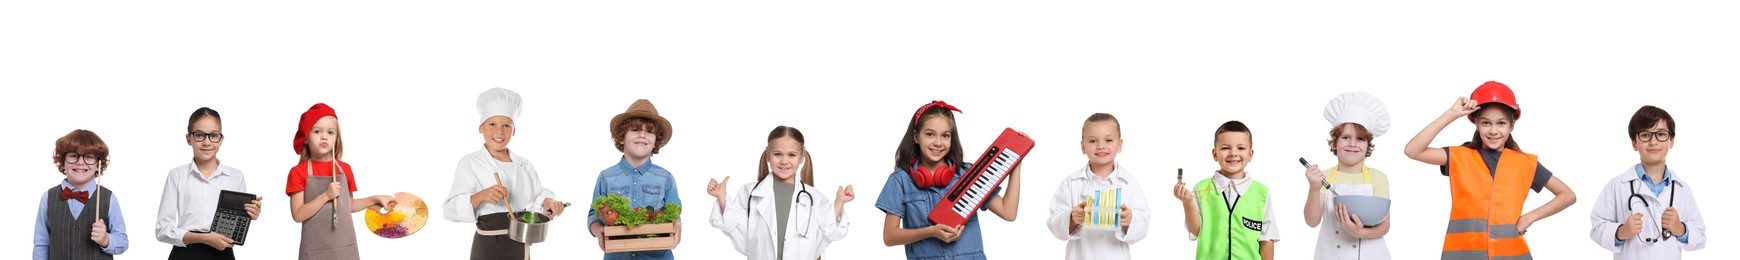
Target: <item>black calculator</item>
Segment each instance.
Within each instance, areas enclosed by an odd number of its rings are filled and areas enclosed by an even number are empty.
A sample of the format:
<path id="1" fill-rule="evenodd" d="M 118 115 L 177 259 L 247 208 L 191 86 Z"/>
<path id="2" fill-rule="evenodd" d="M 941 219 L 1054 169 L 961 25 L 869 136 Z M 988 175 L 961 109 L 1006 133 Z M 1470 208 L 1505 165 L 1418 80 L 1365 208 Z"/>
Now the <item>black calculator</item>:
<path id="1" fill-rule="evenodd" d="M 257 196 L 253 194 L 224 190 L 220 195 L 219 200 L 210 229 L 212 233 L 222 234 L 230 238 L 234 241 L 233 245 L 241 245 L 245 243 L 246 235 L 252 219 L 245 210 L 245 205 L 250 204 Z"/>

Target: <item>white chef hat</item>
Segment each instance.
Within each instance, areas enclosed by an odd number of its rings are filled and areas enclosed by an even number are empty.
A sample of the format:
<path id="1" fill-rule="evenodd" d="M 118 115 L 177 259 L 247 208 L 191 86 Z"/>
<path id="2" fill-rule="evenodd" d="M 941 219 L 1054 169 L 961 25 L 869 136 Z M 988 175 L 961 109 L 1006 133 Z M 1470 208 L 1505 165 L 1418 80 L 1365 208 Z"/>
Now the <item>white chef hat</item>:
<path id="1" fill-rule="evenodd" d="M 1324 109 L 1323 116 L 1333 127 L 1348 122 L 1356 123 L 1362 126 L 1375 137 L 1383 135 L 1388 129 L 1390 125 L 1389 113 L 1383 102 L 1373 95 L 1365 92 L 1348 92 L 1340 95 L 1329 101 Z"/>
<path id="2" fill-rule="evenodd" d="M 476 103 L 480 117 L 479 122 L 481 123 L 491 117 L 496 116 L 505 116 L 511 119 L 517 119 L 521 111 L 522 105 L 520 95 L 513 91 L 497 87 L 484 92 L 478 96 Z"/>

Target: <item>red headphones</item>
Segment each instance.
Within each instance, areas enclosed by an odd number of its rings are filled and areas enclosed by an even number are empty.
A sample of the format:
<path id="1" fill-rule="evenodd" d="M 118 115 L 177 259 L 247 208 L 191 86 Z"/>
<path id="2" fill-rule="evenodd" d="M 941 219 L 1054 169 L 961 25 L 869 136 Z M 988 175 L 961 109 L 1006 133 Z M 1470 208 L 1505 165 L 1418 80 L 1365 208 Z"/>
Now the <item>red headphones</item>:
<path id="1" fill-rule="evenodd" d="M 909 171 L 914 184 L 919 188 L 946 187 L 951 181 L 953 176 L 956 172 L 948 163 L 944 163 L 934 169 L 930 169 L 917 165 L 913 166 L 911 171 Z"/>

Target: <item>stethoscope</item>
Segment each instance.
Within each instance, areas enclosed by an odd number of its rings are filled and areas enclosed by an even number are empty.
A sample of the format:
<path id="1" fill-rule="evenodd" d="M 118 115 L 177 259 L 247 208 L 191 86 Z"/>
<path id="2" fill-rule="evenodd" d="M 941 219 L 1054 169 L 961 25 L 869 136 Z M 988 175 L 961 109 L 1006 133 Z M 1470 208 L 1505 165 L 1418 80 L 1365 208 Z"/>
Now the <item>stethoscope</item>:
<path id="1" fill-rule="evenodd" d="M 1635 191 L 1637 180 L 1630 180 L 1628 187 L 1631 193 L 1628 198 L 1627 211 L 1636 211 L 1633 207 L 1636 203 L 1642 203 L 1646 212 L 1652 219 L 1661 230 L 1659 238 L 1647 237 L 1643 239 L 1645 242 L 1652 243 L 1669 240 L 1672 237 L 1671 232 L 1660 223 L 1660 218 L 1654 215 L 1652 210 L 1648 210 L 1650 206 L 1646 198 Z M 1674 207 L 1674 198 L 1678 189 L 1674 183 L 1669 183 L 1670 196 L 1669 201 L 1669 207 Z"/>
<path id="2" fill-rule="evenodd" d="M 803 203 L 805 210 L 793 210 L 799 211 L 801 215 L 797 216 L 795 219 L 799 237 L 807 237 L 809 231 L 808 224 L 811 212 L 807 209 L 814 206 L 813 196 L 800 181 L 795 179 L 800 176 L 794 176 L 794 185 L 798 186 L 799 190 L 794 196 L 798 203 Z M 753 193 L 765 179 L 756 181 L 749 192 Z M 746 218 L 748 220 L 753 211 L 745 210 Z M 747 210 L 751 206 L 747 200 L 744 206 Z"/>

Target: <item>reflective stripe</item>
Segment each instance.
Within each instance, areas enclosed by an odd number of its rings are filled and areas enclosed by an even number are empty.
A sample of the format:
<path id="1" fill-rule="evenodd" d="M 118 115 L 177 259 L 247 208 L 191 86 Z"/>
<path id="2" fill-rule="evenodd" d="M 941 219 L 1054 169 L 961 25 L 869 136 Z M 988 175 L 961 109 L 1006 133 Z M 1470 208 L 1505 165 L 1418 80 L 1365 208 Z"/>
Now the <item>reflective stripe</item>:
<path id="1" fill-rule="evenodd" d="M 1515 224 L 1507 224 L 1505 225 L 1492 225 L 1490 231 L 1489 238 L 1494 239 L 1516 238 L 1520 236 Z"/>
<path id="2" fill-rule="evenodd" d="M 1491 260 L 1532 260 L 1532 256 L 1526 253 L 1518 256 L 1504 256 L 1492 257 Z"/>
<path id="3" fill-rule="evenodd" d="M 1459 219 L 1449 221 L 1446 234 L 1462 233 L 1467 232 L 1488 232 L 1488 219 Z M 1514 233 L 1514 224 L 1512 227 Z"/>
<path id="4" fill-rule="evenodd" d="M 1488 260 L 1488 252 L 1484 250 L 1461 250 L 1459 251 L 1443 251 L 1440 258 L 1446 260 L 1457 259 L 1482 260 Z"/>

